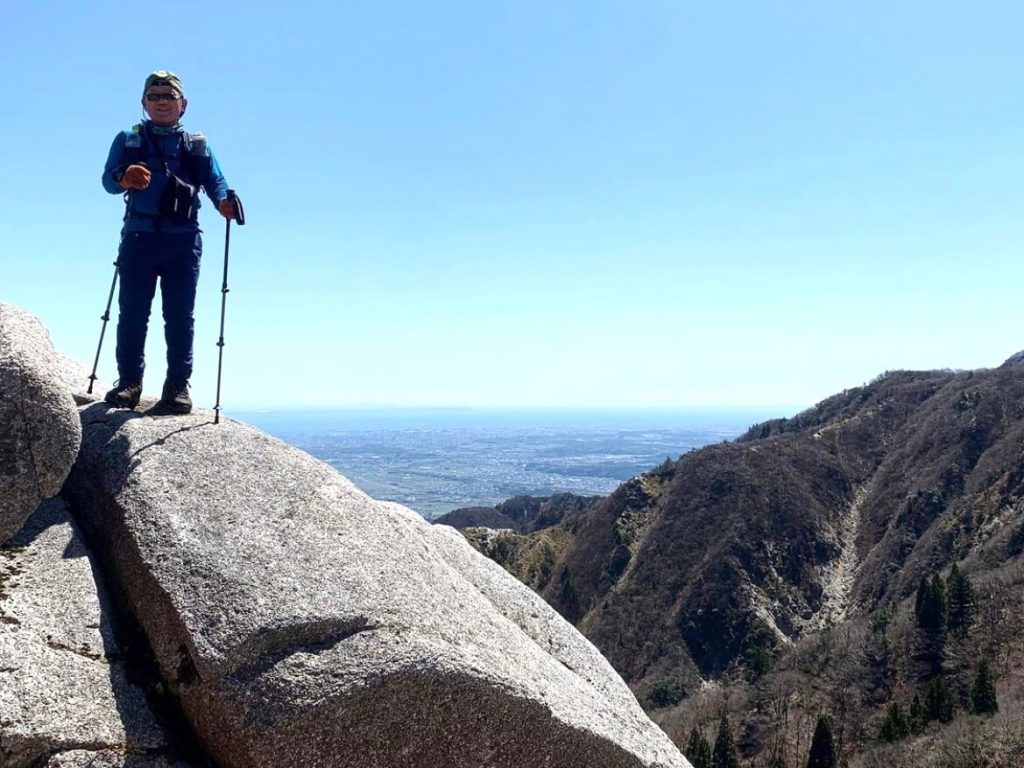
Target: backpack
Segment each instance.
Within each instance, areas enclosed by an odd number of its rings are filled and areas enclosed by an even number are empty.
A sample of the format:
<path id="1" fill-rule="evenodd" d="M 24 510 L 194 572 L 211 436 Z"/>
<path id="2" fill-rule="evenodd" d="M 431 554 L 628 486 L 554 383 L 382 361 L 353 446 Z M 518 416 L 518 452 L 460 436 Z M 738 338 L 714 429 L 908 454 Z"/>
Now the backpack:
<path id="1" fill-rule="evenodd" d="M 124 165 L 143 164 L 153 155 L 157 156 L 163 165 L 167 180 L 159 205 L 159 215 L 145 214 L 134 210 L 127 191 L 125 197 L 127 208 L 126 217 L 155 218 L 175 223 L 193 222 L 197 219 L 198 203 L 198 193 L 202 182 L 208 179 L 212 168 L 212 162 L 206 139 L 201 133 L 193 134 L 181 132 L 181 151 L 178 173 L 171 171 L 160 141 L 151 134 L 148 123 L 135 124 L 125 141 Z"/>

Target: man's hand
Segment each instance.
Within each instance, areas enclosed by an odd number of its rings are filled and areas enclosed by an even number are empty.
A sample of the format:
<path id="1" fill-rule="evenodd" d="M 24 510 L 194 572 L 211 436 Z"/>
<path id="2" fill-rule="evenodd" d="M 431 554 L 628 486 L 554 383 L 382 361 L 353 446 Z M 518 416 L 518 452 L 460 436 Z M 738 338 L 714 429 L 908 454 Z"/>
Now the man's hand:
<path id="1" fill-rule="evenodd" d="M 147 188 L 151 180 L 151 173 L 144 165 L 134 164 L 127 167 L 124 172 L 120 181 L 122 188 L 140 190 Z"/>
<path id="2" fill-rule="evenodd" d="M 232 219 L 236 218 L 236 210 L 234 202 L 231 199 L 225 198 L 218 203 L 218 209 L 222 216 L 227 219 Z"/>

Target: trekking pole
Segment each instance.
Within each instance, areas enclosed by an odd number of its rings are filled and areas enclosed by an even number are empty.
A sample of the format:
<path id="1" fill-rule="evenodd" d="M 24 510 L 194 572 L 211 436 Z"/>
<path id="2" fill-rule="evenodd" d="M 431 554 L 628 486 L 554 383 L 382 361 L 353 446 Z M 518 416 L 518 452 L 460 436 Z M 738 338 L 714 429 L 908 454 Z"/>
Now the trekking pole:
<path id="1" fill-rule="evenodd" d="M 105 330 L 110 317 L 110 310 L 118 277 L 118 273 L 119 261 L 114 261 L 115 270 L 109 293 L 108 300 L 105 311 L 101 318 L 103 322 L 97 350 L 91 375 L 89 377 L 90 382 L 87 391 L 88 395 L 92 393 L 93 387 L 97 376 L 96 374 L 102 346 L 105 334 Z"/>
<path id="2" fill-rule="evenodd" d="M 231 218 L 226 219 L 225 249 L 222 288 L 222 300 L 220 326 L 220 335 L 217 344 L 219 348 L 215 411 L 215 424 L 219 423 L 221 381 L 224 341 L 224 333 L 226 302 L 226 296 L 229 291 L 227 283 L 228 273 Z M 240 199 L 233 190 L 228 189 L 226 198 L 234 204 L 234 219 L 240 226 L 245 224 L 244 210 Z"/>

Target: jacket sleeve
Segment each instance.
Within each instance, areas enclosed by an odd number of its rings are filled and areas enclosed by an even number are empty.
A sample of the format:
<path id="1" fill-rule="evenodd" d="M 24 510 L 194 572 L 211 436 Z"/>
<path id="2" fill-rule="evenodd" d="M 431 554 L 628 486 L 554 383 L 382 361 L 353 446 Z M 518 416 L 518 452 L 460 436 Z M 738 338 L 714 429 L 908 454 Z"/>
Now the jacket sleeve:
<path id="1" fill-rule="evenodd" d="M 102 183 L 105 190 L 112 194 L 123 194 L 125 190 L 121 186 L 115 175 L 121 172 L 123 164 L 125 141 L 124 133 L 119 133 L 115 138 L 111 146 L 102 176 Z"/>
<path id="2" fill-rule="evenodd" d="M 217 160 L 210 148 L 210 169 L 208 178 L 204 181 L 202 185 L 207 195 L 215 205 L 227 198 L 228 185 L 224 177 Z"/>

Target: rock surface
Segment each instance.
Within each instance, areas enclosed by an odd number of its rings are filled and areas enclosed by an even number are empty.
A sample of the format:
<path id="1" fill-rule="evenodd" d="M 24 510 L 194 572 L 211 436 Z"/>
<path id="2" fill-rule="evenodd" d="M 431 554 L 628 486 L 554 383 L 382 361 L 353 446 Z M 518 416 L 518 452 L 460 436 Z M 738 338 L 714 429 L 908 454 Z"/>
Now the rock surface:
<path id="1" fill-rule="evenodd" d="M 74 750 L 53 755 L 41 768 L 188 768 L 187 764 L 172 760 L 165 757 L 145 754 L 130 754 L 117 750 L 104 750 L 98 751 Z"/>
<path id="2" fill-rule="evenodd" d="M 149 639 L 162 673 L 193 728 L 220 766 L 474 768 L 689 766 L 674 746 L 648 718 L 604 659 L 546 604 L 446 528 L 433 528 L 409 510 L 372 500 L 328 466 L 257 431 L 227 420 L 215 426 L 209 413 L 163 418 L 109 410 L 101 403 L 83 410 L 84 444 L 68 486 L 78 514 Z"/>
<path id="3" fill-rule="evenodd" d="M 81 428 L 73 397 L 64 383 L 66 367 L 53 348 L 47 331 L 36 318 L 9 304 L 0 303 L 0 446 L 0 544 L 15 534 L 43 500 L 58 493 L 73 463 L 79 447 Z"/>
<path id="4" fill-rule="evenodd" d="M 71 750 L 107 750 L 114 755 L 162 752 L 167 743 L 139 688 L 129 682 L 113 635 L 110 600 L 95 578 L 92 565 L 79 533 L 60 499 L 45 502 L 5 549 L 0 549 L 0 765 L 10 768 L 38 765 L 49 756 Z M 95 763 L 55 762 L 46 765 L 83 765 Z"/>

